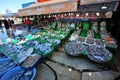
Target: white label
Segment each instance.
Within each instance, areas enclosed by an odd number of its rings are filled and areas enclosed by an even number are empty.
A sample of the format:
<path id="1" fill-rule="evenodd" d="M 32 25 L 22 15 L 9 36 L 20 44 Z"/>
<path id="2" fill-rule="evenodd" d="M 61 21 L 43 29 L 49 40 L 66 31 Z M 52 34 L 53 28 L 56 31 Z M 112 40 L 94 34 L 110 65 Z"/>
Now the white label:
<path id="1" fill-rule="evenodd" d="M 42 8 L 37 8 L 37 14 L 39 14 L 46 9 Z"/>
<path id="2" fill-rule="evenodd" d="M 64 8 L 64 4 L 55 4 L 57 5 L 52 5 L 51 8 L 54 9 L 59 9 Z"/>

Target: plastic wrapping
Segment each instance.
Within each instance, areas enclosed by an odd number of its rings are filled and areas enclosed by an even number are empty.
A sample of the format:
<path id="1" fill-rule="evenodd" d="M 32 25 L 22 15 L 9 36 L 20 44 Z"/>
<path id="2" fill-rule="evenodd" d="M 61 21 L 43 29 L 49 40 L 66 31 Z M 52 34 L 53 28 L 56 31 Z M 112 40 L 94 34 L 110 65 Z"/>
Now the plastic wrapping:
<path id="1" fill-rule="evenodd" d="M 0 59 L 0 77 L 1 77 L 7 72 L 16 66 L 16 64 L 11 60 L 7 58 L 3 58 L 5 59 Z"/>
<path id="2" fill-rule="evenodd" d="M 34 80 L 34 78 L 36 74 L 36 68 L 34 68 L 31 70 L 25 70 L 23 69 L 19 66 L 16 67 L 7 72 L 1 79 L 2 80 Z"/>

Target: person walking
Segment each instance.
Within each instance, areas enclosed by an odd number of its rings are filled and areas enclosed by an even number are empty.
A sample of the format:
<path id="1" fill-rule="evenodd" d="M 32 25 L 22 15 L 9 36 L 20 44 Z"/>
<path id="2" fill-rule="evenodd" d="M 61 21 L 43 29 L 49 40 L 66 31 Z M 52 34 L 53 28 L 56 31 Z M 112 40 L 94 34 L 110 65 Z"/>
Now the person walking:
<path id="1" fill-rule="evenodd" d="M 25 21 L 26 26 L 27 24 L 28 30 L 29 32 L 31 28 L 31 21 L 28 17 Z"/>

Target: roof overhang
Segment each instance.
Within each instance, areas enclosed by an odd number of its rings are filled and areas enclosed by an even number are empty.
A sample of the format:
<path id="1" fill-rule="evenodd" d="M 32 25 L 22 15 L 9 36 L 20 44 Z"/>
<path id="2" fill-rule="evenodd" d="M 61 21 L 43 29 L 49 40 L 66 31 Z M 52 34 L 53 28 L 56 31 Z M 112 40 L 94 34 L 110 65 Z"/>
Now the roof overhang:
<path id="1" fill-rule="evenodd" d="M 81 0 L 80 3 L 80 5 L 84 5 L 93 4 L 100 3 L 113 2 L 120 1 L 120 0 Z"/>
<path id="2" fill-rule="evenodd" d="M 64 12 L 72 12 L 77 11 L 77 0 L 51 0 L 53 1 L 49 1 L 40 3 L 33 4 L 23 9 L 19 9 L 18 12 L 19 10 L 19 15 L 22 16 L 36 15 L 47 14 L 61 13 Z"/>

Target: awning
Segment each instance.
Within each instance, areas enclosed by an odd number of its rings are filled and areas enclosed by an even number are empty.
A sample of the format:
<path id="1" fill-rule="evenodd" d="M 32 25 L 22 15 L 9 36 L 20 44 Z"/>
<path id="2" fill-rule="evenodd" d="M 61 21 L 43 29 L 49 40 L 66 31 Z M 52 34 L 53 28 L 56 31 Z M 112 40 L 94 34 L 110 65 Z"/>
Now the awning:
<path id="1" fill-rule="evenodd" d="M 111 2 L 120 1 L 120 0 L 81 0 L 80 3 L 80 5 L 84 5 L 91 4 L 102 3 Z"/>
<path id="2" fill-rule="evenodd" d="M 22 16 L 35 15 L 48 14 L 59 13 L 66 12 L 70 12 L 77 11 L 77 0 L 51 0 L 53 1 L 49 1 L 40 3 L 33 4 L 23 9 L 19 9 L 18 12 L 19 10 L 19 15 Z"/>

